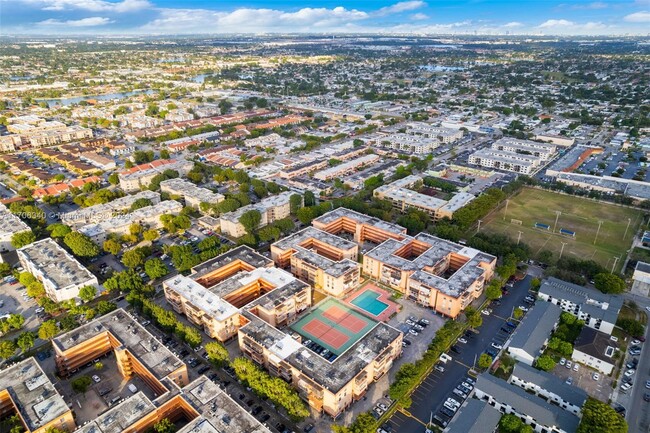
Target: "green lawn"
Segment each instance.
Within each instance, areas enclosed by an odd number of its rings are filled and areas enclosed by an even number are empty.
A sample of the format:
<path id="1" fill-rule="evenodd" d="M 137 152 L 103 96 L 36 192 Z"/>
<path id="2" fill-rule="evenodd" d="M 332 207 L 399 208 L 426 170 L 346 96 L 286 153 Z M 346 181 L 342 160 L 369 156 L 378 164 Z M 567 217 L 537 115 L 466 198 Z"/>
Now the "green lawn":
<path id="1" fill-rule="evenodd" d="M 482 222 L 481 229 L 489 232 L 504 233 L 516 240 L 521 230 L 521 241 L 529 245 L 534 255 L 543 250 L 550 250 L 558 258 L 564 241 L 563 257 L 569 256 L 582 259 L 592 259 L 609 269 L 613 266 L 615 257 L 620 257 L 615 268 L 620 269 L 632 242 L 633 237 L 642 223 L 643 215 L 641 211 L 567 195 L 525 187 L 520 193 L 510 199 L 506 209 L 505 203 Z M 576 232 L 575 237 L 559 234 L 560 228 Z M 535 222 L 550 225 L 550 230 L 534 228 Z M 595 244 L 599 221 L 603 221 Z M 556 211 L 561 212 L 555 226 Z M 521 225 L 513 223 L 512 219 L 521 221 Z M 629 217 L 629 229 L 625 235 Z"/>

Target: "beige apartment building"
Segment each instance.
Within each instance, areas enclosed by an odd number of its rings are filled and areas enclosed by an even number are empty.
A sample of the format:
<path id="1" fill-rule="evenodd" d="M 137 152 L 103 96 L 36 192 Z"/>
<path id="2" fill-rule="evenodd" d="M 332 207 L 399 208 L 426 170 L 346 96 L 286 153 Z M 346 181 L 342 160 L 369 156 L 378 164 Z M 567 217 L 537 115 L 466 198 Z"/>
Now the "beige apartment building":
<path id="1" fill-rule="evenodd" d="M 150 163 L 138 165 L 126 170 L 122 171 L 118 174 L 121 189 L 127 192 L 133 192 L 141 190 L 144 187 L 148 187 L 152 180 L 156 175 L 161 174 L 167 170 L 172 170 L 178 172 L 179 176 L 184 176 L 191 170 L 194 165 L 192 161 L 168 159 L 170 160 L 156 160 Z"/>
<path id="2" fill-rule="evenodd" d="M 160 183 L 161 192 L 167 193 L 174 196 L 178 196 L 185 200 L 185 205 L 199 210 L 201 203 L 206 203 L 211 205 L 216 204 L 224 200 L 224 196 L 221 194 L 212 192 L 211 190 L 197 186 L 193 183 L 183 179 L 178 178 L 166 180 Z"/>
<path id="3" fill-rule="evenodd" d="M 290 197 L 296 193 L 290 191 L 286 191 L 277 195 L 265 198 L 258 203 L 245 206 L 238 209 L 238 210 L 221 215 L 220 220 L 220 228 L 222 233 L 230 236 L 236 238 L 240 237 L 246 234 L 245 228 L 239 221 L 240 217 L 245 213 L 252 210 L 257 210 L 261 216 L 259 227 L 263 227 L 276 221 L 277 220 L 289 217 L 290 213 Z"/>

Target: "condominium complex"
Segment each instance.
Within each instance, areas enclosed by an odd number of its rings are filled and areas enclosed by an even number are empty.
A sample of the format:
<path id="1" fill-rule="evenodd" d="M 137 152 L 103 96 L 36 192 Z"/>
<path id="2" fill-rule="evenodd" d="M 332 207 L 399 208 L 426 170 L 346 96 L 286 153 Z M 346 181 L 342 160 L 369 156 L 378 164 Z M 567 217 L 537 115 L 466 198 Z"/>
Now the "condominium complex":
<path id="1" fill-rule="evenodd" d="M 6 252 L 15 250 L 11 242 L 13 235 L 23 232 L 31 231 L 31 228 L 16 215 L 10 212 L 5 205 L 0 203 L 0 252 Z"/>
<path id="2" fill-rule="evenodd" d="M 152 180 L 156 175 L 161 174 L 167 170 L 177 171 L 180 176 L 184 176 L 191 170 L 194 164 L 190 161 L 168 159 L 170 160 L 157 160 L 150 163 L 142 164 L 120 172 L 119 175 L 120 186 L 124 191 L 129 192 L 137 191 L 144 187 L 148 187 Z"/>
<path id="3" fill-rule="evenodd" d="M 81 367 L 97 359 L 115 368 L 122 377 L 119 389 L 107 388 L 100 392 L 108 403 L 109 409 L 100 411 L 77 431 L 81 433 L 115 433 L 129 431 L 149 431 L 161 419 L 166 418 L 177 426 L 180 432 L 213 432 L 236 433 L 244 432 L 269 433 L 268 429 L 248 413 L 208 378 L 202 375 L 190 383 L 187 366 L 174 354 L 124 310 L 118 309 L 69 332 L 56 337 L 52 341 L 58 374 L 63 377 L 69 377 Z"/>
<path id="4" fill-rule="evenodd" d="M 499 169 L 524 174 L 531 174 L 546 162 L 549 161 L 556 151 L 556 146 L 552 144 L 542 143 L 526 140 L 521 140 L 508 137 L 500 139 L 493 143 L 490 148 L 480 149 L 469 156 L 468 161 L 470 164 Z"/>
<path id="5" fill-rule="evenodd" d="M 443 315 L 454 318 L 475 299 L 480 296 L 486 283 L 493 275 L 496 264 L 496 257 L 468 247 L 435 237 L 425 233 L 421 233 L 414 237 L 406 236 L 400 240 L 388 239 L 363 255 L 363 273 L 403 293 L 410 299 L 420 304 L 431 308 Z"/>
<path id="6" fill-rule="evenodd" d="M 34 275 L 43 285 L 47 296 L 55 302 L 60 302 L 72 299 L 78 299 L 79 289 L 85 286 L 92 286 L 99 289 L 99 284 L 97 278 L 64 249 L 49 237 L 16 250 L 22 267 L 28 272 Z"/>
<path id="7" fill-rule="evenodd" d="M 13 122 L 8 125 L 7 130 L 14 135 L 4 136 L 0 138 L 0 150 L 5 151 L 13 151 L 18 147 L 25 145 L 29 145 L 33 147 L 53 146 L 72 141 L 87 139 L 93 137 L 93 133 L 92 129 L 79 126 L 68 126 L 61 122 L 57 121 L 49 121 L 30 115 L 35 119 L 30 119 L 24 123 L 20 122 Z M 29 116 L 26 116 L 22 116 L 23 120 Z"/>
<path id="8" fill-rule="evenodd" d="M 296 193 L 287 191 L 277 195 L 266 198 L 258 203 L 249 205 L 242 207 L 235 211 L 221 215 L 220 220 L 220 224 L 221 232 L 232 237 L 240 237 L 246 234 L 245 228 L 239 221 L 240 217 L 248 211 L 255 210 L 259 212 L 261 216 L 259 227 L 263 227 L 277 220 L 285 218 L 290 215 L 290 197 Z"/>
<path id="9" fill-rule="evenodd" d="M 374 197 L 392 202 L 394 208 L 404 213 L 409 209 L 416 209 L 425 212 L 434 220 L 439 220 L 443 218 L 447 218 L 451 219 L 456 211 L 463 207 L 473 200 L 475 196 L 471 194 L 463 192 L 456 193 L 448 200 L 425 194 L 416 191 L 422 184 L 422 177 L 415 175 L 411 175 L 386 185 L 381 186 L 375 189 L 373 193 Z"/>
<path id="10" fill-rule="evenodd" d="M 146 190 L 132 195 L 127 195 L 107 203 L 96 205 L 66 213 L 61 215 L 61 222 L 70 226 L 78 226 L 88 224 L 96 223 L 113 218 L 117 214 L 128 211 L 137 200 L 144 199 L 149 200 L 152 205 L 160 203 L 160 194 L 156 192 Z"/>
<path id="11" fill-rule="evenodd" d="M 338 208 L 312 220 L 313 227 L 332 234 L 351 235 L 354 241 L 359 244 L 378 244 L 388 239 L 403 239 L 407 237 L 406 229 L 398 225 L 387 222 L 375 217 L 368 216 L 346 208 Z"/>
<path id="12" fill-rule="evenodd" d="M 19 420 L 18 425 L 22 427 L 19 431 L 30 433 L 44 433 L 53 428 L 64 431 L 74 431 L 76 426 L 72 411 L 36 360 L 31 357 L 3 369 L 0 378 L 0 406 L 2 410 L 2 416 L 5 421 L 16 414 Z"/>
<path id="13" fill-rule="evenodd" d="M 183 179 L 177 178 L 166 180 L 160 183 L 161 192 L 176 196 L 179 196 L 184 199 L 186 205 L 199 210 L 201 203 L 214 204 L 218 203 L 224 200 L 224 196 L 221 194 L 212 192 L 211 190 L 197 186 L 193 183 Z"/>
<path id="14" fill-rule="evenodd" d="M 339 164 L 321 171 L 319 171 L 314 174 L 314 178 L 319 180 L 326 181 L 341 177 L 352 173 L 363 167 L 379 161 L 380 157 L 374 154 L 369 154 Z"/>
<path id="15" fill-rule="evenodd" d="M 581 286 L 551 277 L 543 282 L 537 295 L 539 299 L 556 304 L 564 311 L 573 314 L 580 320 L 584 321 L 586 326 L 611 335 L 613 331 L 624 300 L 622 296 L 602 293 L 598 290 Z"/>
<path id="16" fill-rule="evenodd" d="M 130 233 L 130 228 L 132 224 L 137 224 L 149 229 L 157 229 L 162 227 L 162 223 L 160 217 L 164 215 L 178 215 L 182 210 L 182 205 L 176 201 L 172 200 L 166 200 L 151 206 L 147 206 L 126 214 L 112 217 L 94 224 L 88 224 L 79 228 L 78 231 L 89 237 L 91 240 L 99 245 L 103 244 L 109 234 L 125 235 Z"/>
<path id="17" fill-rule="evenodd" d="M 358 286 L 360 279 L 360 267 L 357 261 L 358 251 L 358 244 L 321 230 L 312 227 L 308 227 L 271 245 L 271 256 L 278 267 L 289 268 L 294 276 L 312 285 L 315 289 L 336 297 L 341 297 Z"/>
<path id="18" fill-rule="evenodd" d="M 383 129 L 387 134 L 379 136 L 377 143 L 379 146 L 405 152 L 419 154 L 427 154 L 431 152 L 442 144 L 452 143 L 462 138 L 463 134 L 462 130 L 456 130 L 444 127 L 439 127 L 423 122 L 408 122 L 403 124 L 399 124 Z"/>

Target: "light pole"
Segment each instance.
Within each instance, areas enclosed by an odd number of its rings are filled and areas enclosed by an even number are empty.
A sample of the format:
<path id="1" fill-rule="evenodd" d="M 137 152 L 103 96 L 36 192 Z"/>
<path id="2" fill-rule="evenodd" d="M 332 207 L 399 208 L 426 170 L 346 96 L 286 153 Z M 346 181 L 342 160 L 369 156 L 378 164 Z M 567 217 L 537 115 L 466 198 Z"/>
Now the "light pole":
<path id="1" fill-rule="evenodd" d="M 523 232 L 522 231 L 518 231 L 518 234 L 517 245 L 519 245 L 521 236 Z"/>
<path id="2" fill-rule="evenodd" d="M 553 233 L 555 233 L 556 228 L 559 217 L 561 215 L 561 211 L 555 211 L 556 213 L 556 217 L 553 229 Z"/>
<path id="3" fill-rule="evenodd" d="M 482 222 L 483 221 L 479 219 L 478 221 L 477 232 L 477 234 L 480 230 L 480 227 Z"/>
<path id="4" fill-rule="evenodd" d="M 611 273 L 613 274 L 618 260 L 619 260 L 620 257 L 615 257 L 614 260 L 614 264 L 613 264 Z"/>
<path id="5" fill-rule="evenodd" d="M 598 237 L 601 226 L 603 222 L 601 219 L 598 223 L 598 227 L 597 232 L 593 243 L 595 246 Z"/>
<path id="6" fill-rule="evenodd" d="M 509 202 L 509 199 L 506 199 L 506 204 L 504 212 L 503 220 L 505 221 L 506 219 Z"/>
<path id="7" fill-rule="evenodd" d="M 631 222 L 631 218 L 628 218 L 628 224 L 627 224 L 623 239 L 625 239 Z"/>
<path id="8" fill-rule="evenodd" d="M 561 251 L 559 257 L 559 259 L 561 259 L 565 245 L 568 243 L 565 242 L 561 242 L 562 246 Z"/>

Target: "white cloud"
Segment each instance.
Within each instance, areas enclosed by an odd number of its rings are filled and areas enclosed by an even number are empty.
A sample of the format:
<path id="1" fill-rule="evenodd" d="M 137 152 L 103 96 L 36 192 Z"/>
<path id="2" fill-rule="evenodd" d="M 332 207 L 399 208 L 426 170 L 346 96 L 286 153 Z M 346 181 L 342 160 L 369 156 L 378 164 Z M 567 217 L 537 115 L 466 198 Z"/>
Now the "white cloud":
<path id="1" fill-rule="evenodd" d="M 423 13 L 417 13 L 410 15 L 410 17 L 413 20 L 425 20 L 429 18 L 429 16 Z"/>
<path id="2" fill-rule="evenodd" d="M 572 6 L 572 9 L 590 9 L 594 10 L 599 9 L 603 9 L 608 8 L 609 5 L 605 2 L 597 1 L 598 2 L 593 2 L 588 4 L 582 5 L 576 5 Z"/>
<path id="3" fill-rule="evenodd" d="M 650 22 L 650 11 L 642 11 L 634 13 L 628 15 L 624 17 L 624 21 L 631 22 L 639 23 L 643 23 Z"/>
<path id="4" fill-rule="evenodd" d="M 82 27 L 89 27 L 100 26 L 112 23 L 113 21 L 108 18 L 102 17 L 90 17 L 77 20 L 71 20 L 63 21 L 54 19 L 50 19 L 36 23 L 41 26 L 51 26 Z"/>
<path id="5" fill-rule="evenodd" d="M 94 12 L 115 12 L 120 13 L 131 12 L 146 9 L 154 6 L 147 0 L 122 0 L 118 1 L 98 0 L 23 0 L 24 2 L 35 6 L 47 11 L 82 10 Z"/>
<path id="6" fill-rule="evenodd" d="M 522 27 L 524 24 L 520 22 L 511 22 L 504 24 L 503 27 L 508 28 L 515 28 Z"/>
<path id="7" fill-rule="evenodd" d="M 384 7 L 380 9 L 376 12 L 376 15 L 386 15 L 400 13 L 419 9 L 427 5 L 424 1 L 416 0 L 409 1 L 404 1 L 396 3 L 390 6 Z"/>
<path id="8" fill-rule="evenodd" d="M 576 24 L 574 22 L 563 19 L 550 19 L 552 20 L 548 20 L 543 23 L 539 25 L 539 28 L 546 28 L 563 27 L 572 26 Z"/>

